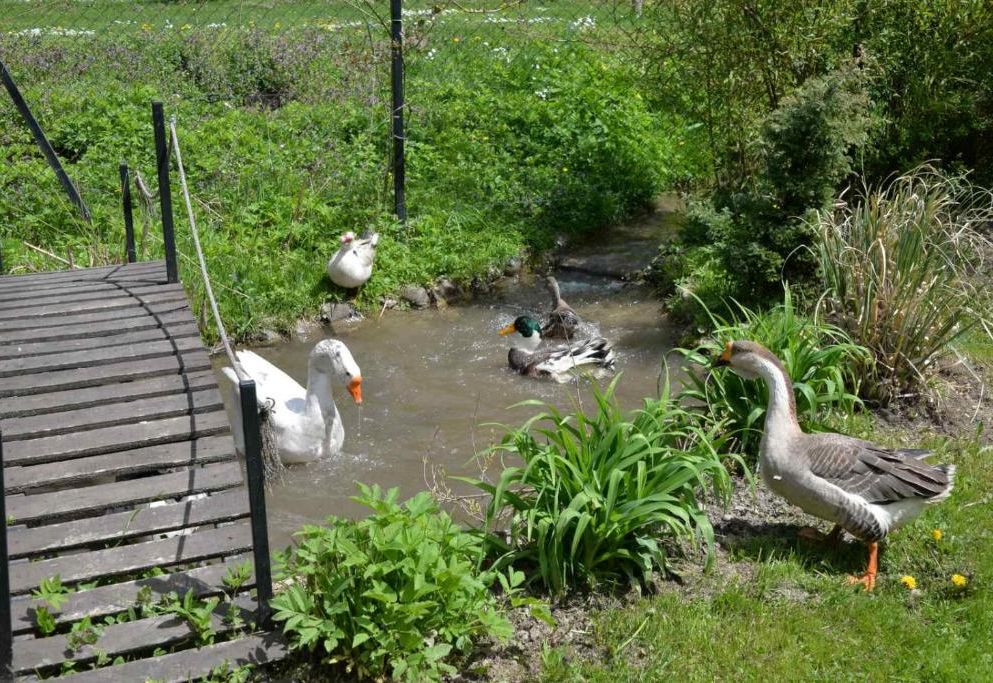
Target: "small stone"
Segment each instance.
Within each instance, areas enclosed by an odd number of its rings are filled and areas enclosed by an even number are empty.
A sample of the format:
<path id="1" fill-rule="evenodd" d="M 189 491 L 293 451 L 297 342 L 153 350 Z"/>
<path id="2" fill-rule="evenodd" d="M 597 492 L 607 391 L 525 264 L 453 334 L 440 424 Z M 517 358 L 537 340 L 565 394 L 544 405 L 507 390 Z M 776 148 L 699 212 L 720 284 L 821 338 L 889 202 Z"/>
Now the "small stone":
<path id="1" fill-rule="evenodd" d="M 518 257 L 512 257 L 507 263 L 504 268 L 504 275 L 512 277 L 517 275 L 521 272 L 522 266 L 522 260 Z"/>
<path id="2" fill-rule="evenodd" d="M 436 305 L 441 309 L 446 304 L 458 299 L 461 293 L 460 290 L 450 279 L 444 277 L 437 280 L 431 291 L 431 295 Z"/>
<path id="3" fill-rule="evenodd" d="M 314 320 L 302 319 L 296 322 L 293 331 L 293 336 L 297 339 L 306 341 L 312 335 L 320 328 L 320 323 Z"/>
<path id="4" fill-rule="evenodd" d="M 430 296 L 427 290 L 423 287 L 411 285 L 407 285 L 402 287 L 399 294 L 402 299 L 406 301 L 415 308 L 421 309 L 429 307 L 431 303 Z"/>
<path id="5" fill-rule="evenodd" d="M 263 329 L 256 333 L 256 340 L 259 345 L 270 345 L 279 343 L 284 340 L 282 334 L 270 329 Z"/>
<path id="6" fill-rule="evenodd" d="M 348 303 L 334 302 L 326 302 L 321 306 L 320 315 L 323 322 L 336 322 L 346 320 L 353 318 L 360 317 L 354 306 Z"/>

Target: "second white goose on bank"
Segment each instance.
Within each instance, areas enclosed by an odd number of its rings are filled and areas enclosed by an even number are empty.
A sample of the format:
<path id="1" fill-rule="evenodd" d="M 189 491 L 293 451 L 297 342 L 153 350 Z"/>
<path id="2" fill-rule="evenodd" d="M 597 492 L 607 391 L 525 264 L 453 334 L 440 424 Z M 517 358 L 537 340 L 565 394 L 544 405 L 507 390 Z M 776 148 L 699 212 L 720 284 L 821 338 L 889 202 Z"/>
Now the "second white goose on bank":
<path id="1" fill-rule="evenodd" d="M 875 585 L 878 568 L 878 543 L 890 533 L 917 517 L 927 506 L 945 500 L 953 489 L 955 465 L 930 465 L 922 460 L 930 452 L 917 449 L 891 449 L 845 435 L 830 433 L 805 434 L 797 421 L 795 400 L 791 379 L 780 360 L 759 343 L 745 341 L 728 342 L 714 365 L 728 367 L 743 378 L 765 380 L 769 396 L 763 435 L 760 443 L 759 464 L 762 479 L 770 489 L 807 513 L 836 524 L 834 535 L 843 529 L 868 544 L 869 554 L 866 573 L 849 579 L 871 591 Z"/>

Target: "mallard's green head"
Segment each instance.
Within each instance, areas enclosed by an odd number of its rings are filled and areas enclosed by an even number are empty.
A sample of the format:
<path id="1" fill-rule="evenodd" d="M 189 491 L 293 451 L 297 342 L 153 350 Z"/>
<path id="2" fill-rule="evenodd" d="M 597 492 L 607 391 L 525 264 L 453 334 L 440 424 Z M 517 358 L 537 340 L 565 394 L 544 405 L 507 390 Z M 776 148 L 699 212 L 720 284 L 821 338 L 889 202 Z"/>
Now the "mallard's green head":
<path id="1" fill-rule="evenodd" d="M 540 335 L 540 324 L 533 319 L 527 316 L 519 316 L 514 322 L 506 326 L 499 331 L 500 335 L 505 336 L 517 332 L 526 338 L 530 338 L 534 335 Z"/>

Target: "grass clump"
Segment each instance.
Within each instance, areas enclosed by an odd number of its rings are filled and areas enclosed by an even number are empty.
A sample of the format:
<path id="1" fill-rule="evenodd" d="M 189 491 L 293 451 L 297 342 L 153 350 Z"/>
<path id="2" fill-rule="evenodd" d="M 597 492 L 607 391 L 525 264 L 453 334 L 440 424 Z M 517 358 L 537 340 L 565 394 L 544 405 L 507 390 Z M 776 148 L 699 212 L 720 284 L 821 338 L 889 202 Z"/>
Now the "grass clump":
<path id="1" fill-rule="evenodd" d="M 731 446 L 753 457 L 757 455 L 768 399 L 766 383 L 746 380 L 731 372 L 709 373 L 710 364 L 729 340 L 749 340 L 761 343 L 781 359 L 793 382 L 798 419 L 805 430 L 822 431 L 827 428 L 826 422 L 834 413 L 851 414 L 859 403 L 860 370 L 872 359 L 868 350 L 854 343 L 845 331 L 818 318 L 805 316 L 795 310 L 791 292 L 787 286 L 781 304 L 760 313 L 736 302 L 727 319 L 705 310 L 713 329 L 709 337 L 694 349 L 676 349 L 688 361 L 686 385 L 679 395 L 680 400 L 705 407 L 706 419 L 722 423 L 732 437 Z"/>
<path id="2" fill-rule="evenodd" d="M 378 486 L 368 487 L 358 483 L 360 494 L 353 499 L 373 510 L 373 514 L 360 522 L 330 517 L 326 526 L 306 525 L 297 535 L 301 541 L 285 555 L 284 577 L 292 583 L 272 601 L 276 621 L 282 622 L 294 649 L 318 653 L 322 665 L 342 664 L 361 679 L 413 681 L 437 680 L 456 669 L 444 660 L 456 653 L 465 653 L 476 639 L 486 636 L 509 638 L 510 624 L 497 608 L 495 596 L 488 590 L 497 575 L 478 571 L 483 542 L 479 535 L 468 533 L 455 524 L 426 491 L 400 505 L 396 488 L 383 493 Z"/>
<path id="3" fill-rule="evenodd" d="M 718 498 L 729 495 L 731 483 L 720 454 L 724 442 L 720 423 L 702 429 L 666 390 L 658 399 L 646 399 L 642 408 L 626 416 L 613 398 L 616 379 L 604 390 L 594 389 L 595 409 L 591 417 L 580 410 L 564 415 L 553 406 L 534 401 L 545 409 L 506 436 L 491 452 L 518 456 L 523 464 L 504 468 L 496 484 L 472 479 L 473 484 L 492 496 L 486 510 L 486 530 L 499 533 L 506 524 L 509 537 L 490 536 L 498 555 L 497 567 L 509 564 L 529 568 L 533 581 L 556 596 L 572 588 L 648 581 L 653 570 L 664 566 L 665 556 L 659 538 L 702 538 L 712 551 L 714 533 L 697 493 L 710 484 Z"/>
<path id="4" fill-rule="evenodd" d="M 922 385 L 934 368 L 936 360 L 949 351 L 950 346 L 986 318 L 983 306 L 988 300 L 975 278 L 991 245 L 983 233 L 993 219 L 993 200 L 989 193 L 977 191 L 963 177 L 945 175 L 925 166 L 874 189 L 867 188 L 858 197 L 829 211 L 821 211 L 814 222 L 820 237 L 817 248 L 820 271 L 828 293 L 823 301 L 826 311 L 852 338 L 872 351 L 874 362 L 865 364 L 864 395 L 885 403 L 901 392 Z"/>

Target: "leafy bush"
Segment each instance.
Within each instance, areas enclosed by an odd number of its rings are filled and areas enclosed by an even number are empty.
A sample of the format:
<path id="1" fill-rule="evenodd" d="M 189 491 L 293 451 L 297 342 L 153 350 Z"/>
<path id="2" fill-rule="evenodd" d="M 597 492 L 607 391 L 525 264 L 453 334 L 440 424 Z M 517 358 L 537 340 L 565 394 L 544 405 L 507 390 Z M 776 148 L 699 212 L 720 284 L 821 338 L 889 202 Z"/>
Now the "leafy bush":
<path id="1" fill-rule="evenodd" d="M 629 580 L 648 581 L 653 570 L 664 565 L 664 552 L 657 537 L 702 537 L 710 550 L 713 544 L 713 529 L 697 498 L 697 491 L 708 484 L 726 500 L 730 490 L 730 480 L 719 453 L 724 443 L 719 422 L 704 429 L 695 425 L 690 416 L 666 391 L 657 399 L 646 399 L 642 409 L 624 416 L 613 399 L 616 378 L 604 392 L 595 388 L 596 412 L 589 418 L 581 411 L 563 415 L 553 406 L 534 401 L 526 405 L 543 405 L 544 410 L 510 433 L 490 452 L 513 454 L 523 460 L 523 465 L 506 467 L 495 484 L 479 480 L 466 480 L 492 496 L 486 511 L 486 528 L 495 533 L 490 538 L 499 555 L 497 566 L 509 564 L 534 566 L 534 579 L 555 596 L 570 588 Z M 509 541 L 499 535 L 504 525 L 509 526 Z"/>
<path id="2" fill-rule="evenodd" d="M 706 407 L 707 420 L 717 420 L 724 424 L 737 449 L 752 457 L 757 455 L 768 399 L 768 391 L 764 382 L 746 380 L 729 371 L 710 372 L 711 361 L 722 351 L 726 342 L 734 340 L 751 340 L 762 344 L 781 359 L 792 380 L 796 400 L 798 420 L 806 430 L 822 430 L 826 420 L 832 412 L 851 413 L 859 402 L 857 395 L 861 371 L 872 357 L 866 349 L 853 343 L 843 330 L 815 318 L 809 318 L 796 313 L 788 286 L 782 304 L 763 312 L 757 312 L 737 303 L 727 319 L 706 310 L 713 328 L 709 338 L 695 349 L 676 349 L 688 362 L 685 386 L 677 398 L 682 402 Z"/>
<path id="3" fill-rule="evenodd" d="M 810 249 L 816 234 L 802 218 L 808 210 L 824 208 L 851 170 L 851 151 L 864 143 L 869 121 L 865 114 L 866 101 L 863 79 L 857 70 L 845 69 L 806 81 L 795 93 L 782 99 L 779 107 L 766 119 L 762 133 L 763 167 L 752 182 L 741 190 L 716 194 L 712 202 L 692 204 L 681 241 L 690 253 L 669 265 L 669 280 L 699 294 L 709 306 L 716 306 L 726 293 L 740 300 L 763 302 L 779 295 L 782 281 L 805 282 L 814 277 L 816 262 Z M 715 281 L 712 271 L 724 276 Z M 711 286 L 695 291 L 703 283 Z"/>
<path id="4" fill-rule="evenodd" d="M 474 640 L 482 636 L 509 637 L 511 630 L 488 589 L 496 574 L 476 570 L 482 554 L 482 537 L 461 530 L 425 491 L 402 504 L 397 503 L 397 488 L 384 493 L 376 486 L 357 485 L 361 494 L 353 499 L 373 510 L 372 516 L 358 522 L 330 517 L 326 526 L 306 525 L 298 534 L 300 542 L 286 553 L 284 576 L 292 583 L 272 601 L 276 620 L 283 622 L 293 648 L 320 653 L 322 663 L 344 663 L 361 678 L 381 679 L 387 676 L 406 681 L 436 680 L 456 670 L 444 661 L 452 652 L 467 652 Z"/>
<path id="5" fill-rule="evenodd" d="M 988 299 L 973 279 L 990 242 L 979 231 L 987 231 L 993 216 L 993 200 L 989 193 L 976 191 L 963 177 L 943 175 L 924 166 L 881 187 L 868 190 L 831 211 L 820 211 L 814 224 L 821 236 L 817 253 L 827 295 L 823 301 L 826 310 L 853 339 L 871 349 L 875 362 L 866 365 L 865 395 L 886 402 L 902 390 L 920 383 L 934 367 L 935 360 L 948 351 L 950 345 L 983 319 Z"/>

